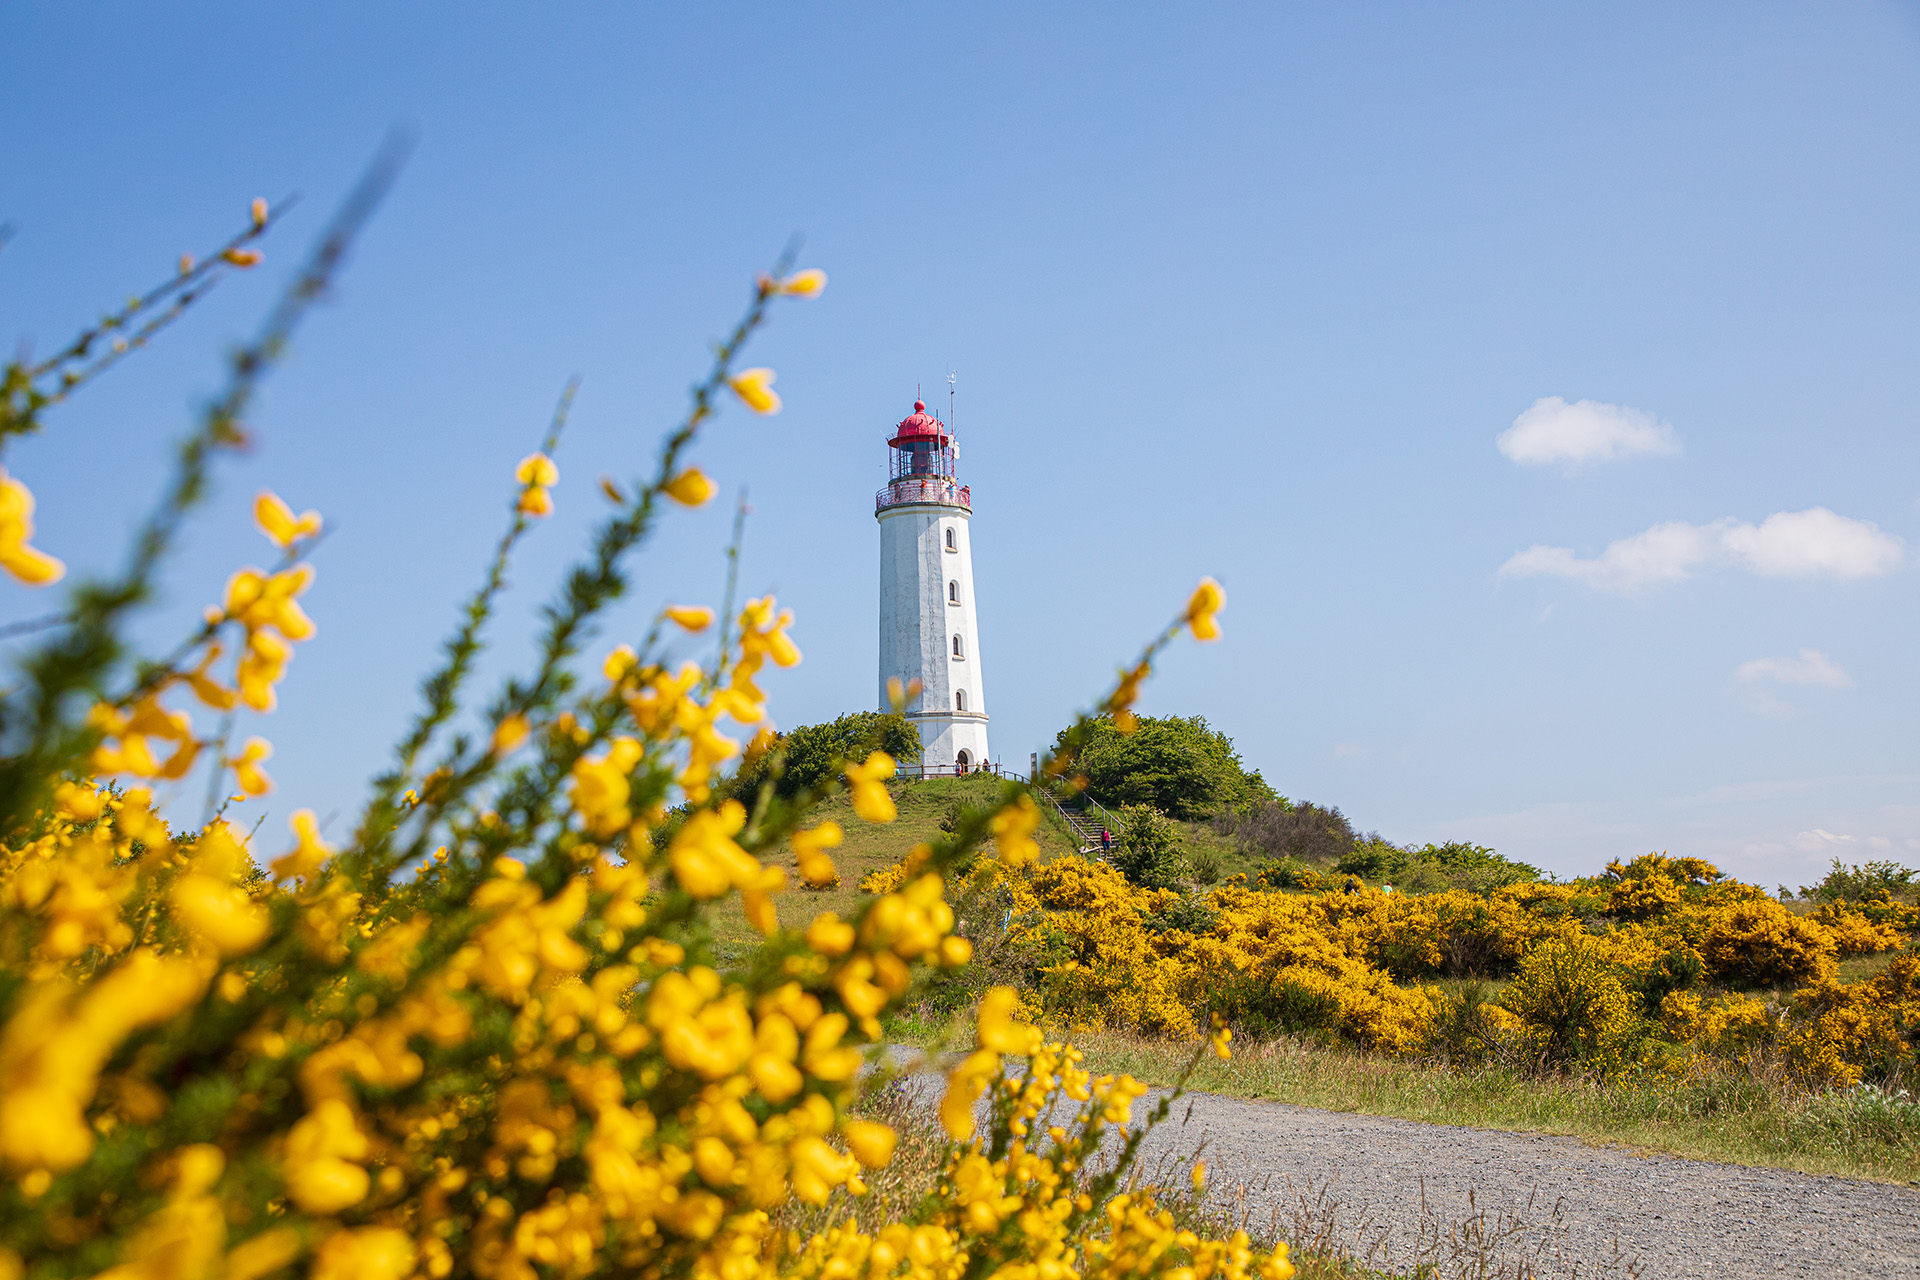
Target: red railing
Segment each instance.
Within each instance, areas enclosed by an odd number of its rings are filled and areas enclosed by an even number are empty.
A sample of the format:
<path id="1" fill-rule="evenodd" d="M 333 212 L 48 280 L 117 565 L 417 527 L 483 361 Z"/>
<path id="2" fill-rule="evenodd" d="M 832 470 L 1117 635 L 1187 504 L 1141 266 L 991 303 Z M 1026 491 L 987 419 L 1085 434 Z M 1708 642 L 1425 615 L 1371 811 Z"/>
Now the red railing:
<path id="1" fill-rule="evenodd" d="M 949 479 L 902 479 L 894 481 L 876 493 L 876 511 L 895 506 L 914 504 L 934 504 L 958 506 L 970 510 L 970 487 L 956 485 Z"/>

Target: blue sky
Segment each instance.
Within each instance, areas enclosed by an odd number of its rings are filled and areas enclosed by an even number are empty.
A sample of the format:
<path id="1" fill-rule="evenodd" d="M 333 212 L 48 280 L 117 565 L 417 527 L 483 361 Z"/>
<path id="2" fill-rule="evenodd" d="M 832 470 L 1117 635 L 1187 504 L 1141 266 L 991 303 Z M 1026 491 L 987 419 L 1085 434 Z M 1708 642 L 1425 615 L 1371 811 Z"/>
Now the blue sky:
<path id="1" fill-rule="evenodd" d="M 237 227 L 252 196 L 305 195 L 252 277 L 231 282 L 151 353 L 116 372 L 5 459 L 41 498 L 39 543 L 82 572 L 114 565 L 193 409 L 389 126 L 410 123 L 420 144 L 330 305 L 314 316 L 256 416 L 260 447 L 229 469 L 143 631 L 156 645 L 181 631 L 237 564 L 266 558 L 245 509 L 263 485 L 330 518 L 309 609 L 318 622 L 266 724 L 279 789 L 247 812 L 348 811 L 412 706 L 412 688 L 501 523 L 504 482 L 571 373 L 583 378 L 552 519 L 517 569 L 490 674 L 524 662 L 528 620 L 601 508 L 592 478 L 639 471 L 758 270 L 797 231 L 831 287 L 781 313 L 754 356 L 779 370 L 780 416 L 728 412 L 701 443 L 699 461 L 753 504 L 742 581 L 793 606 L 807 663 L 771 682 L 779 722 L 792 726 L 869 704 L 876 660 L 877 532 L 870 513 L 889 426 L 955 368 L 994 751 L 1021 765 L 1209 572 L 1228 588 L 1224 643 L 1173 652 L 1144 709 L 1207 715 L 1283 793 L 1334 805 L 1395 841 L 1469 839 L 1567 874 L 1655 848 L 1711 857 L 1742 877 L 1803 884 L 1832 856 L 1920 861 L 1920 673 L 1914 662 L 1920 473 L 1913 370 L 1920 315 L 1920 22 L 1911 6 L 852 6 L 8 6 L 0 14 L 0 108 L 10 142 L 0 212 L 18 231 L 0 261 L 0 336 L 46 350 L 106 306 Z M 728 513 L 720 505 L 675 519 L 649 553 L 641 591 L 600 642 L 632 637 L 660 602 L 717 599 Z M 44 612 L 46 600 L 4 587 L 0 618 Z"/>

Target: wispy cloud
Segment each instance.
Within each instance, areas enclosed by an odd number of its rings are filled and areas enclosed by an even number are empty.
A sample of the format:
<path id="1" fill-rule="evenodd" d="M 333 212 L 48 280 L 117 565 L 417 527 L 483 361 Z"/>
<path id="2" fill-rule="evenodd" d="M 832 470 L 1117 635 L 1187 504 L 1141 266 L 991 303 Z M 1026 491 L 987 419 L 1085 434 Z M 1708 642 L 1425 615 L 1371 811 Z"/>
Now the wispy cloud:
<path id="1" fill-rule="evenodd" d="M 1571 403 L 1557 396 L 1539 399 L 1495 440 L 1500 453 L 1519 464 L 1536 466 L 1557 464 L 1576 466 L 1648 455 L 1672 455 L 1682 451 L 1672 426 L 1641 410 L 1590 400 Z"/>
<path id="2" fill-rule="evenodd" d="M 1850 675 L 1827 655 L 1819 650 L 1803 647 L 1796 658 L 1758 658 L 1741 664 L 1736 670 L 1736 677 L 1743 682 L 1754 683 L 1765 681 L 1839 689 L 1850 688 L 1854 683 Z"/>
<path id="3" fill-rule="evenodd" d="M 1820 828 L 1800 832 L 1794 841 L 1795 847 L 1802 852 L 1819 853 L 1843 849 L 1856 843 L 1856 838 L 1851 835 L 1833 833 Z"/>
<path id="4" fill-rule="evenodd" d="M 1502 576 L 1563 576 L 1600 589 L 1627 593 L 1686 580 L 1696 569 L 1722 564 L 1770 577 L 1858 579 L 1888 573 L 1903 563 L 1906 551 L 1901 541 L 1871 522 L 1844 517 L 1820 506 L 1803 511 L 1776 513 L 1757 525 L 1726 518 L 1699 526 L 1682 521 L 1662 523 L 1611 544 L 1597 557 L 1582 558 L 1571 549 L 1538 544 L 1514 555 L 1499 569 Z"/>

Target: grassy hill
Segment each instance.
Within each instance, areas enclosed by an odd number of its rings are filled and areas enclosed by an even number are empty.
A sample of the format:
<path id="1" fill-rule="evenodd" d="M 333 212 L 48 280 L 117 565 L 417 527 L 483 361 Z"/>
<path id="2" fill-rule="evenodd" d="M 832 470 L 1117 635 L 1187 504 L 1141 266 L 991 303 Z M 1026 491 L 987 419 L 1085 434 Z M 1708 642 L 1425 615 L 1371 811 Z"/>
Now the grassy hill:
<path id="1" fill-rule="evenodd" d="M 832 818 L 846 831 L 845 843 L 830 851 L 842 877 L 839 887 L 815 890 L 804 887 L 791 852 L 784 850 L 763 860 L 787 869 L 790 886 L 775 897 L 783 925 L 803 926 L 821 912 L 833 912 L 850 919 L 871 896 L 859 891 L 859 881 L 870 871 L 890 866 L 906 856 L 915 844 L 941 838 L 941 824 L 954 804 L 985 805 L 1003 783 L 988 775 L 892 782 L 888 787 L 899 811 L 895 823 L 874 826 L 856 817 L 845 794 L 835 796 L 814 811 L 810 825 Z M 1069 828 L 1049 804 L 1041 804 L 1043 821 L 1035 833 L 1043 859 L 1077 851 L 1078 846 Z M 717 939 L 726 944 L 749 944 L 758 936 L 741 914 L 737 897 L 712 916 Z"/>

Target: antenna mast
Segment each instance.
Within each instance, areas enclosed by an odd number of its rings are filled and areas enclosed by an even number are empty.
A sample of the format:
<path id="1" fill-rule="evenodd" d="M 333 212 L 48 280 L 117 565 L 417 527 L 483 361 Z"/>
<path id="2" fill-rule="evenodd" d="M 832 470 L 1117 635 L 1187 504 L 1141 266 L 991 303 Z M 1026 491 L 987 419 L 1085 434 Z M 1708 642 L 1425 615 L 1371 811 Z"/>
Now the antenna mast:
<path id="1" fill-rule="evenodd" d="M 950 370 L 945 378 L 949 384 L 949 393 L 950 399 L 948 425 L 949 431 L 957 435 L 954 426 L 954 401 L 955 387 L 957 380 L 957 370 Z"/>

